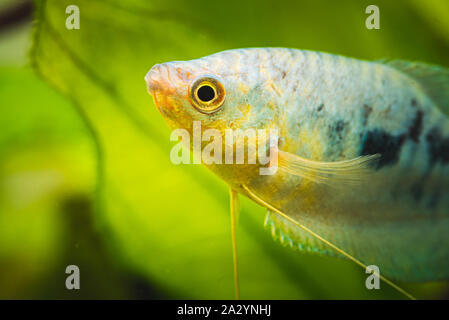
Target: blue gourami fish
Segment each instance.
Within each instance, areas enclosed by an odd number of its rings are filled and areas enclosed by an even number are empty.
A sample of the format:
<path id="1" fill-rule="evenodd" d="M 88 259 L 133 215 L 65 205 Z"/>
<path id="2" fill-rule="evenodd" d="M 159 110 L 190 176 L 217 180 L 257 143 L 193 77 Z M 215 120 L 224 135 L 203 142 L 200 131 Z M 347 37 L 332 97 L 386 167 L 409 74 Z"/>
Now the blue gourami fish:
<path id="1" fill-rule="evenodd" d="M 212 164 L 206 165 L 230 186 L 233 214 L 237 208 L 237 195 L 242 194 L 267 208 L 266 225 L 280 242 L 299 250 L 346 257 L 363 266 L 377 265 L 382 276 L 403 281 L 428 281 L 449 279 L 449 71 L 441 67 L 397 60 L 363 61 L 326 53 L 280 48 L 251 48 L 225 51 L 195 60 L 170 62 L 156 65 L 146 75 L 147 86 L 159 110 L 171 128 L 183 128 L 191 133 L 193 121 L 200 121 L 203 130 L 213 128 L 224 134 L 225 129 L 278 128 L 277 160 L 279 169 L 273 175 L 261 175 L 257 169 L 261 164 L 244 165 Z"/>

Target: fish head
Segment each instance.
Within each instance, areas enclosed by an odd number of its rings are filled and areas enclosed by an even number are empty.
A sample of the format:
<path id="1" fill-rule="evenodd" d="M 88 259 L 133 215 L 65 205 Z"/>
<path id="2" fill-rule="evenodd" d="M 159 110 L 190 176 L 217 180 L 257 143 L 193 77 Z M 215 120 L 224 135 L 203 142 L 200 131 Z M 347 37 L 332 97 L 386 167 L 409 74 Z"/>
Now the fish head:
<path id="1" fill-rule="evenodd" d="M 242 61 L 242 53 L 238 50 L 229 50 L 195 60 L 185 61 L 176 61 L 158 64 L 152 67 L 145 77 L 148 91 L 153 97 L 155 104 L 166 121 L 172 129 L 182 128 L 191 131 L 194 121 L 200 121 L 203 129 L 216 129 L 222 132 L 226 129 L 264 128 L 276 118 L 272 91 L 265 89 L 267 80 L 262 77 L 258 63 L 249 64 Z M 250 54 L 256 55 L 256 50 L 249 50 Z"/>

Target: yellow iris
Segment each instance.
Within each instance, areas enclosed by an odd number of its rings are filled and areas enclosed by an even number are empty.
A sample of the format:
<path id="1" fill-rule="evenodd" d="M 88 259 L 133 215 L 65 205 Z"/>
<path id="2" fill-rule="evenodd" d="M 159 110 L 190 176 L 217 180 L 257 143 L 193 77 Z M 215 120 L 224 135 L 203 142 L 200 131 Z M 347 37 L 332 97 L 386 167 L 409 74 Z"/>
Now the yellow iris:
<path id="1" fill-rule="evenodd" d="M 190 100 L 193 106 L 199 111 L 203 113 L 209 114 L 218 111 L 223 104 L 225 99 L 225 90 L 223 85 L 217 77 L 210 75 L 203 75 L 193 80 L 190 86 L 189 90 L 189 94 Z"/>

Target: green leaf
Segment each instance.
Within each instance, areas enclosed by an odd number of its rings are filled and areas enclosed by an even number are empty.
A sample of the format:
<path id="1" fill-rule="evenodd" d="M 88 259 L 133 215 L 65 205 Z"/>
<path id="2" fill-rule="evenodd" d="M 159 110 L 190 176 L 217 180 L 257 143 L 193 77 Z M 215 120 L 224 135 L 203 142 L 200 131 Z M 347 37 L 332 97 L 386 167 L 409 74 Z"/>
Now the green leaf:
<path id="1" fill-rule="evenodd" d="M 275 1 L 187 1 L 50 0 L 38 2 L 32 59 L 35 69 L 54 86 L 72 100 L 85 117 L 92 130 L 92 138 L 96 141 L 99 162 L 98 187 L 101 196 L 98 213 L 100 222 L 120 256 L 126 263 L 153 282 L 170 297 L 212 299 L 233 298 L 232 259 L 227 187 L 205 169 L 196 165 L 174 166 L 169 159 L 170 143 L 169 132 L 146 90 L 143 78 L 152 65 L 161 62 L 196 58 L 225 49 L 254 46 L 285 46 L 329 51 L 366 58 L 379 58 L 388 53 L 406 56 L 410 48 L 427 48 L 427 39 L 419 38 L 390 47 L 397 32 L 371 33 L 364 28 L 364 9 L 369 3 L 317 1 L 293 2 Z M 401 297 L 385 285 L 377 292 L 365 290 L 365 271 L 344 260 L 300 254 L 278 245 L 263 228 L 264 210 L 245 200 L 240 221 L 238 245 L 240 261 L 241 295 L 243 299 L 274 298 L 372 298 Z M 65 8 L 74 4 L 80 6 L 80 30 L 67 30 Z M 404 3 L 387 5 L 386 1 L 383 16 L 389 13 L 404 18 Z M 389 17 L 383 26 L 402 28 L 411 34 L 420 27 L 398 25 Z M 443 53 L 421 51 L 440 61 L 447 58 Z M 338 13 L 345 13 L 344 24 Z"/>

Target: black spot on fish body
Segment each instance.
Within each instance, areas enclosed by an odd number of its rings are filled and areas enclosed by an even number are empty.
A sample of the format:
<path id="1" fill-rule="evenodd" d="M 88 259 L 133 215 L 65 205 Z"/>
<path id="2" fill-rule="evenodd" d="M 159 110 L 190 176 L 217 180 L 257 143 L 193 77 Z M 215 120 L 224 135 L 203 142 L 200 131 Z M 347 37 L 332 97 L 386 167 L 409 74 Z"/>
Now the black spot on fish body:
<path id="1" fill-rule="evenodd" d="M 438 128 L 433 128 L 427 133 L 426 138 L 428 144 L 429 160 L 430 167 L 439 162 L 445 164 L 449 162 L 449 138 L 442 137 L 441 133 Z"/>
<path id="2" fill-rule="evenodd" d="M 411 105 L 414 107 L 416 107 L 418 104 L 416 99 L 414 98 L 412 99 L 411 100 Z"/>
<path id="3" fill-rule="evenodd" d="M 407 139 L 405 134 L 395 136 L 388 133 L 383 130 L 379 129 L 375 129 L 370 131 L 366 132 L 362 139 L 360 155 L 364 155 L 381 154 L 381 157 L 377 164 L 377 170 L 385 166 L 392 165 L 396 163 L 399 159 L 399 155 L 404 142 Z"/>
<path id="4" fill-rule="evenodd" d="M 340 119 L 333 124 L 331 125 L 329 125 L 329 136 L 332 140 L 332 138 L 336 138 L 340 141 L 343 137 L 343 132 L 347 124 L 348 123 Z"/>
<path id="5" fill-rule="evenodd" d="M 324 106 L 324 104 L 320 104 L 317 109 L 317 112 L 319 112 L 323 110 Z"/>
<path id="6" fill-rule="evenodd" d="M 387 165 L 394 165 L 399 159 L 399 155 L 402 147 L 406 139 L 410 139 L 416 143 L 418 143 L 422 130 L 424 114 L 422 110 L 418 110 L 407 132 L 399 135 L 392 135 L 380 129 L 376 129 L 371 131 L 366 132 L 362 139 L 362 146 L 360 155 L 366 155 L 378 153 L 382 155 L 379 162 L 378 161 L 377 169 Z M 417 189 L 413 193 L 417 194 L 419 190 Z M 449 138 L 447 143 L 449 144 Z"/>
<path id="7" fill-rule="evenodd" d="M 422 129 L 423 115 L 424 115 L 422 111 L 420 110 L 418 110 L 414 119 L 412 122 L 412 124 L 409 128 L 409 133 L 408 131 L 409 137 L 410 139 L 417 143 L 419 140 L 419 139 Z"/>
<path id="8" fill-rule="evenodd" d="M 366 126 L 368 121 L 368 119 L 373 109 L 369 105 L 365 104 L 363 106 L 363 125 Z"/>
<path id="9" fill-rule="evenodd" d="M 344 138 L 346 134 L 346 130 L 348 122 L 340 119 L 336 121 L 329 124 L 327 128 L 327 135 L 329 139 L 326 153 L 330 156 L 334 156 L 337 155 L 341 157 L 342 155 L 344 144 Z"/>
<path id="10" fill-rule="evenodd" d="M 340 134 L 343 130 L 346 124 L 343 120 L 339 120 L 339 122 L 338 120 L 335 127 L 335 131 Z"/>

